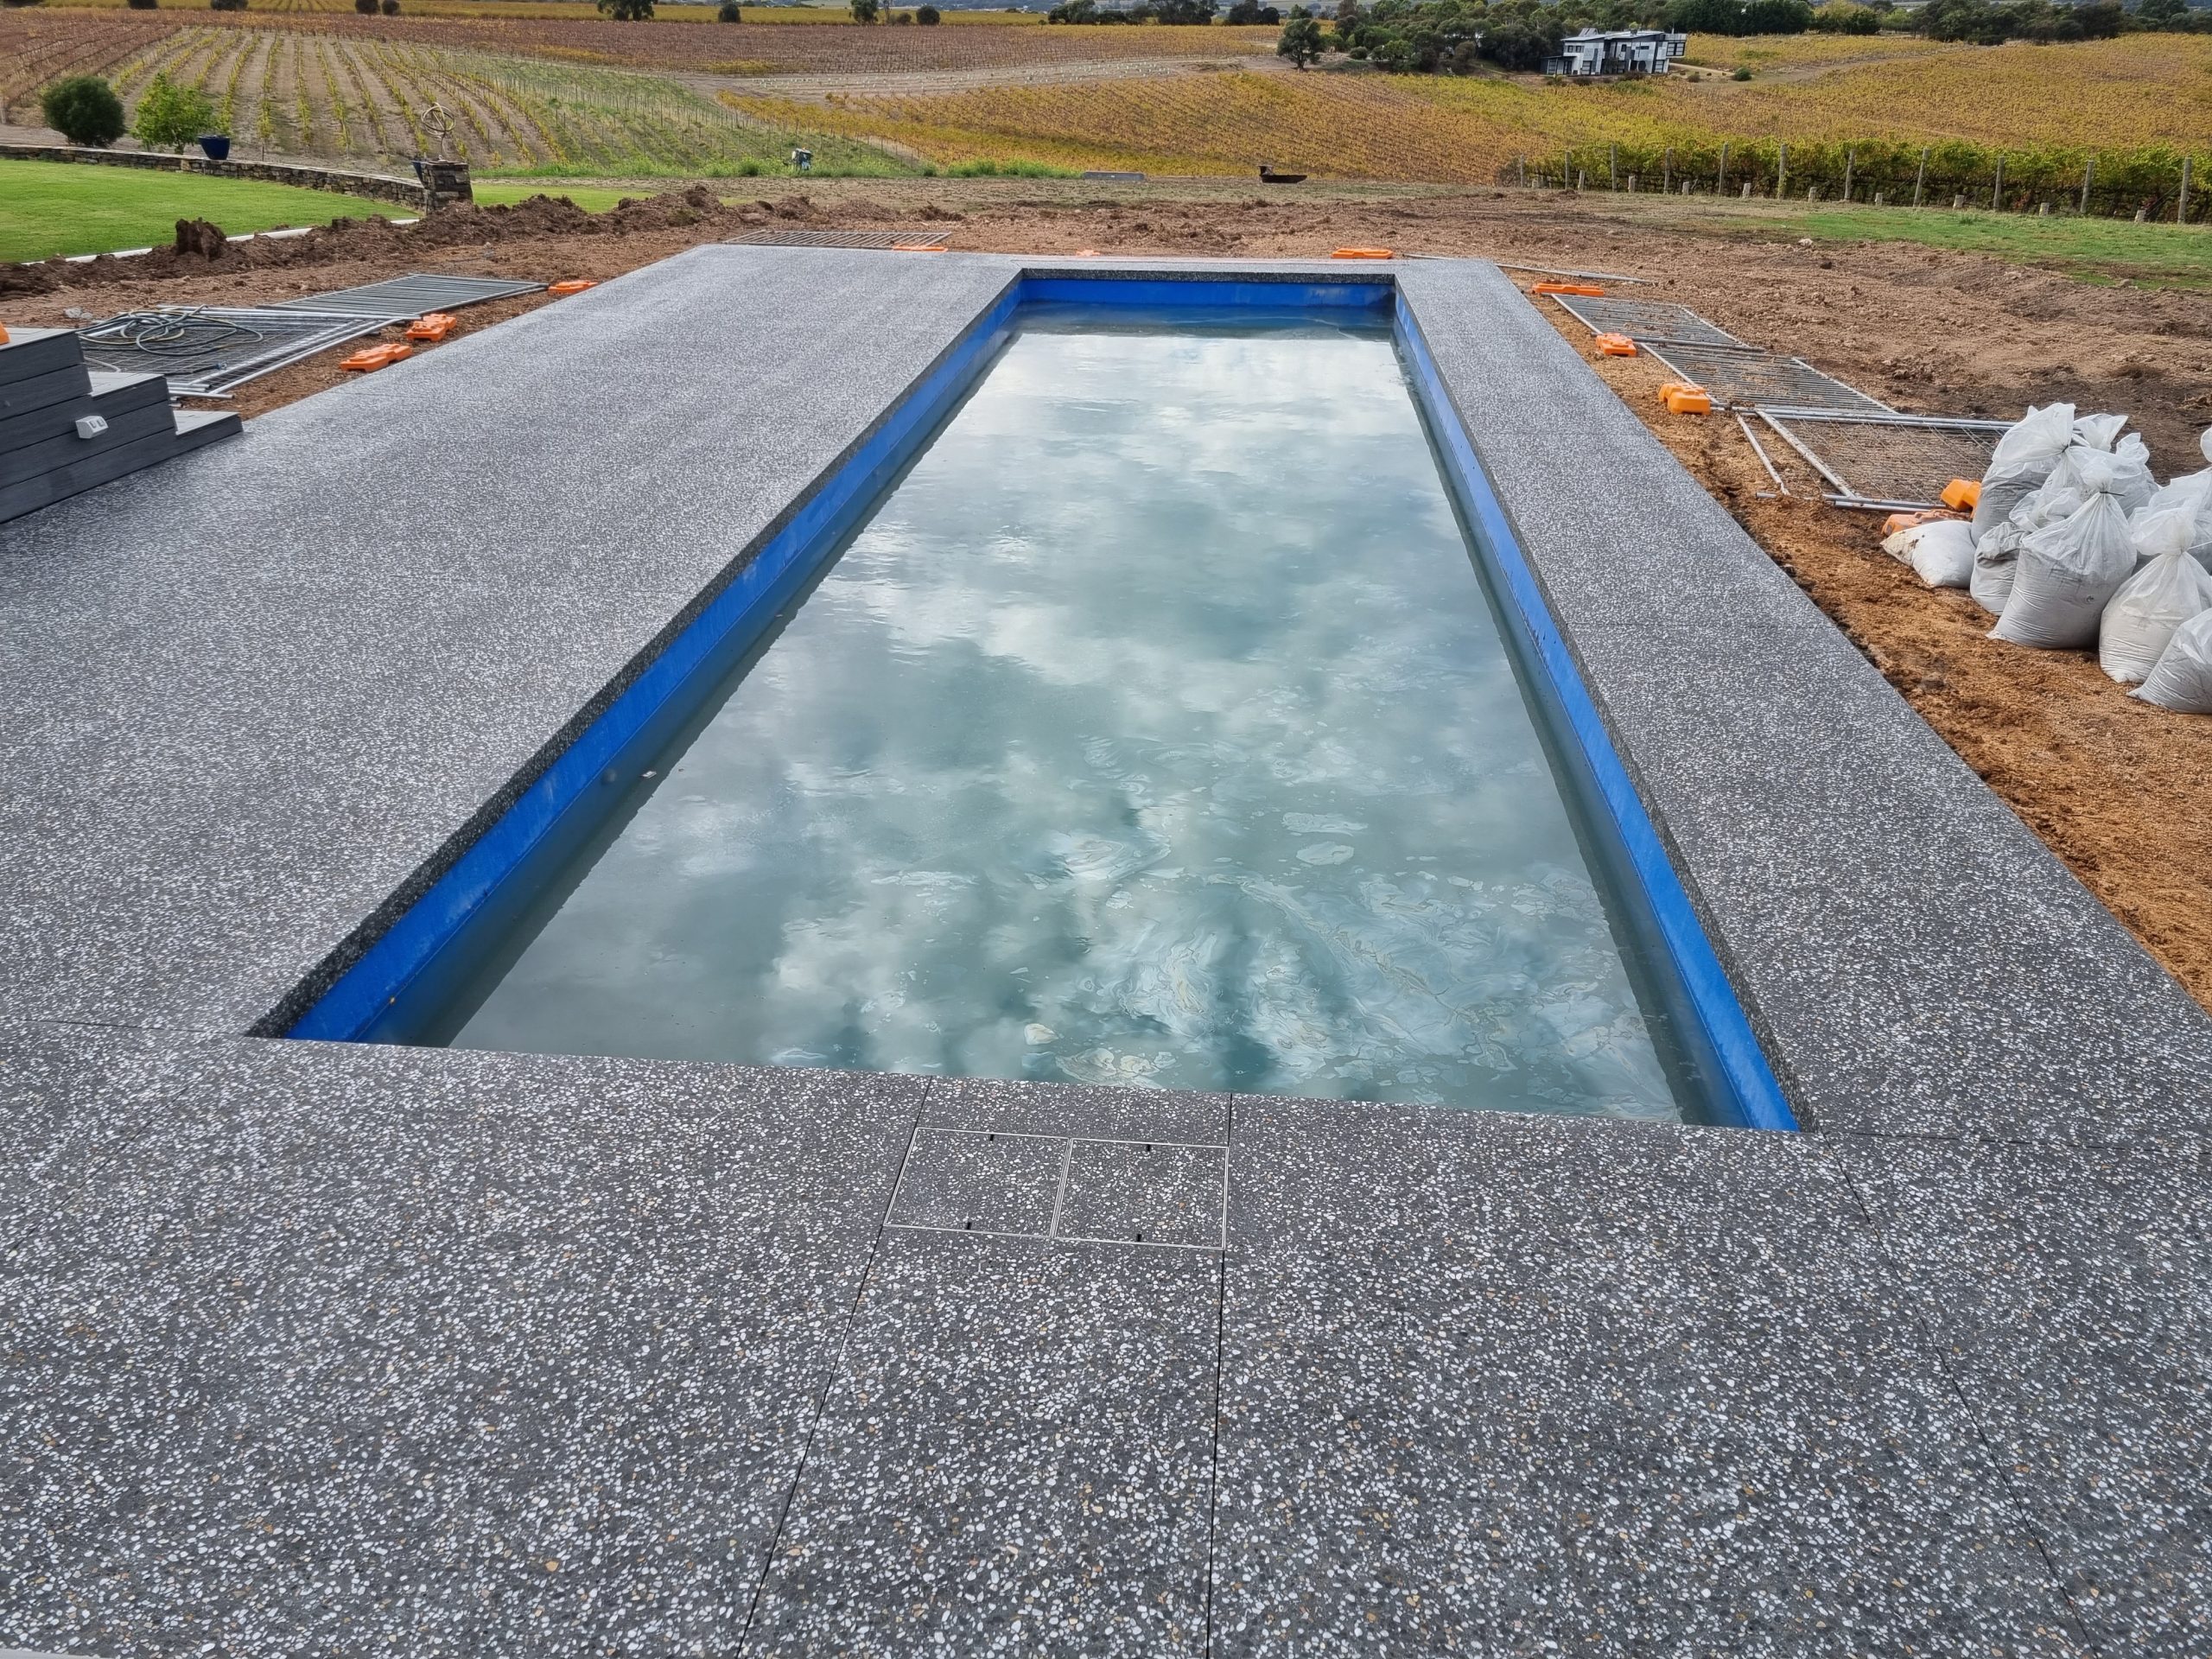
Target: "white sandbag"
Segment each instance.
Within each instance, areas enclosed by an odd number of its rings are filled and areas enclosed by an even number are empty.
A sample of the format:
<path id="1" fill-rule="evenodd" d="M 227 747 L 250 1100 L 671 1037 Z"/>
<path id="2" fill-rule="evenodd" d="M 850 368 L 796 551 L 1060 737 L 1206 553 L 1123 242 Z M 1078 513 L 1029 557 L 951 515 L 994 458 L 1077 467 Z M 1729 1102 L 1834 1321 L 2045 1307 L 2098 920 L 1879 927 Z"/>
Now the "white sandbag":
<path id="1" fill-rule="evenodd" d="M 2089 453 L 2077 460 L 2078 474 L 2092 493 L 2069 518 L 2032 531 L 2021 543 L 2012 587 L 1993 637 L 2035 648 L 2058 649 L 2094 645 L 2103 609 L 2135 569 L 2136 555 L 2125 509 L 2108 486 L 2117 481 L 2120 470 L 2113 458 Z"/>
<path id="2" fill-rule="evenodd" d="M 2177 510 L 2185 512 L 2192 521 L 2188 550 L 2199 563 L 2212 570 L 2212 466 L 2196 472 L 2180 475 L 2154 492 L 2146 503 L 2134 513 L 2133 522 L 2139 528 L 2152 517 Z M 2200 448 L 2209 461 L 2212 461 L 2212 429 L 2201 436 Z"/>
<path id="3" fill-rule="evenodd" d="M 2111 678 L 2123 684 L 2136 684 L 2149 677 L 2181 623 L 2212 607 L 2212 576 L 2188 552 L 2194 519 L 2186 506 L 2131 524 L 2131 531 L 2138 550 L 2148 561 L 2124 582 L 2103 612 L 2099 635 L 2100 664 Z"/>
<path id="4" fill-rule="evenodd" d="M 2118 466 L 2110 492 L 2119 498 L 2124 509 L 2131 514 L 2145 507 L 2158 488 L 2152 470 L 2147 443 L 2139 434 L 2129 434 L 2111 452 Z"/>
<path id="5" fill-rule="evenodd" d="M 2086 498 L 2073 480 L 2070 472 L 2056 486 L 2049 482 L 2020 500 L 2006 521 L 1977 539 L 1975 563 L 1969 580 L 1969 590 L 1977 605 L 1993 616 L 2001 614 L 2009 598 L 2017 570 L 2017 558 L 2026 537 L 2050 522 L 2062 521 L 2077 510 Z"/>
<path id="6" fill-rule="evenodd" d="M 1995 527 L 1977 541 L 1975 560 L 1969 575 L 1969 593 L 1979 607 L 1993 616 L 2001 616 L 2015 580 L 2018 551 L 2025 532 L 2018 523 L 2009 519 Z"/>
<path id="7" fill-rule="evenodd" d="M 2072 422 L 2072 442 L 2107 452 L 2113 451 L 2130 418 L 2124 414 L 2101 413 L 2078 416 Z"/>
<path id="8" fill-rule="evenodd" d="M 2039 409 L 2031 407 L 2026 415 L 2002 435 L 1982 478 L 1982 488 L 1971 521 L 1978 538 L 2006 520 L 2018 503 L 2039 486 L 2074 439 L 2075 410 L 2072 405 L 2059 404 Z"/>
<path id="9" fill-rule="evenodd" d="M 2190 620 L 2177 629 L 2146 681 L 2129 695 L 2170 709 L 2185 713 L 2212 714 L 2212 611 L 2206 611 Z"/>
<path id="10" fill-rule="evenodd" d="M 1975 566 L 1976 545 L 1970 524 L 1961 520 L 1940 520 L 1921 526 L 1908 555 L 1908 562 L 1920 579 L 1930 588 L 1967 588 Z"/>

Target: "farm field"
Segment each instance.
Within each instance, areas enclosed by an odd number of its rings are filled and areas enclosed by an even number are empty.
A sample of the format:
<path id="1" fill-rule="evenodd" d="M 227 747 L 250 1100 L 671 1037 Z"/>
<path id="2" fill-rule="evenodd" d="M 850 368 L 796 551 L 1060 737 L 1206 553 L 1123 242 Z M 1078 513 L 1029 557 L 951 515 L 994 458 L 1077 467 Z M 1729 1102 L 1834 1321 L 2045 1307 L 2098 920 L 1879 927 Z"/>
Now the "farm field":
<path id="1" fill-rule="evenodd" d="M 168 244 L 179 218 L 209 218 L 233 235 L 286 226 L 326 224 L 335 218 L 400 212 L 386 203 L 259 181 L 174 175 L 130 168 L 0 160 L 0 263 Z"/>
<path id="2" fill-rule="evenodd" d="M 384 39 L 289 29 L 251 29 L 196 23 L 174 30 L 110 67 L 109 79 L 130 107 L 159 73 L 204 90 L 227 115 L 242 151 L 389 167 L 436 147 L 423 119 L 434 103 L 448 114 L 454 151 L 480 168 L 547 175 L 716 176 L 785 170 L 792 144 L 807 143 L 824 172 L 890 175 L 915 168 L 872 145 L 814 130 L 788 131 L 744 116 L 665 76 Z"/>
<path id="3" fill-rule="evenodd" d="M 256 30 L 301 29 L 344 37 L 547 58 L 574 63 L 735 75 L 855 75 L 1005 69 L 1015 74 L 1031 67 L 1104 62 L 1254 57 L 1273 64 L 1276 30 L 1262 27 L 1066 28 L 982 25 L 863 27 L 846 22 L 747 22 L 734 26 L 669 21 L 618 24 L 579 10 L 556 16 L 367 16 L 344 11 L 213 13 L 204 8 L 139 13 L 110 9 L 0 9 L 0 93 L 16 99 L 56 76 L 114 62 L 113 41 L 128 38 L 141 45 L 187 25 Z"/>
<path id="4" fill-rule="evenodd" d="M 1243 169 L 1257 162 L 1337 176 L 1492 183 L 1517 156 L 1554 154 L 1561 146 L 1616 143 L 1710 149 L 1725 139 L 1840 143 L 1882 138 L 2097 151 L 2190 146 L 2212 156 L 2212 39 L 2140 35 L 2068 47 L 1919 47 L 1890 61 L 1766 82 L 1652 80 L 1561 88 L 1527 77 L 1425 77 L 1339 73 L 1179 75 L 1106 85 L 1009 86 L 938 95 L 841 95 L 822 100 L 820 115 L 794 99 L 725 94 L 748 114 L 787 124 L 812 119 L 853 137 L 886 138 L 938 162 L 991 154 L 1190 175 Z"/>
<path id="5" fill-rule="evenodd" d="M 602 21 L 594 0 L 412 0 L 404 7 L 406 17 L 453 17 L 503 21 L 563 19 L 588 22 Z M 753 23 L 849 24 L 851 16 L 845 4 L 791 4 L 754 6 L 744 6 L 744 21 Z M 942 25 L 1041 26 L 1046 22 L 1041 12 L 962 9 L 942 10 Z M 256 14 L 354 16 L 353 0 L 257 0 L 252 8 Z M 653 22 L 715 22 L 713 0 L 659 0 Z M 127 0 L 39 0 L 54 10 L 113 10 L 127 9 Z M 203 0 L 156 0 L 155 10 L 205 11 Z"/>
<path id="6" fill-rule="evenodd" d="M 1693 37 L 1692 56 L 1714 67 L 1758 65 L 1747 83 L 1713 73 L 1599 85 L 1548 86 L 1535 76 L 1391 76 L 1344 63 L 1294 74 L 1274 56 L 1267 28 L 884 27 L 827 22 L 618 24 L 579 16 L 364 16 L 340 12 L 141 13 L 87 8 L 0 13 L 0 97 L 19 118 L 37 86 L 64 72 L 99 71 L 131 98 L 163 71 L 226 102 L 241 152 L 386 166 L 426 148 L 420 117 L 434 100 L 454 117 L 457 149 L 480 170 L 554 177 L 713 177 L 782 172 L 795 143 L 815 151 L 817 173 L 882 175 L 992 165 L 1136 170 L 1168 176 L 1243 176 L 1262 162 L 1329 178 L 1475 184 L 1596 181 L 1838 195 L 1995 202 L 2017 211 L 2067 207 L 2093 179 L 2098 214 L 2171 216 L 2184 152 L 2212 177 L 2212 37 L 2146 34 L 2070 45 L 1950 46 L 1903 37 Z"/>

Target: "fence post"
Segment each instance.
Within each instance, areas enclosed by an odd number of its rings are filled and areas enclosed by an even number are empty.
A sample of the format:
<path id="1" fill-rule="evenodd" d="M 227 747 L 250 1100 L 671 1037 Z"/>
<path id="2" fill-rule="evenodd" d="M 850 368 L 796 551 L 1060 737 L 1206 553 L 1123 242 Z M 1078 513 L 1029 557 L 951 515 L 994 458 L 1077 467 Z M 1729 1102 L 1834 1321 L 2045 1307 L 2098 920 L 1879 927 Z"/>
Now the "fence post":
<path id="1" fill-rule="evenodd" d="M 1852 199 L 1855 164 L 1855 147 L 1847 147 L 1847 166 L 1841 200 L 1847 204 Z"/>
<path id="2" fill-rule="evenodd" d="M 2091 189 L 2094 174 L 2094 156 L 2085 164 L 2085 173 L 2081 200 L 2081 213 L 2084 217 L 2088 214 Z"/>
<path id="3" fill-rule="evenodd" d="M 1992 212 L 2001 211 L 2002 153 L 1996 157 L 1994 181 L 1993 187 Z"/>
<path id="4" fill-rule="evenodd" d="M 1662 160 L 1662 194 L 1672 194 L 1671 166 L 1672 147 L 1669 147 L 1665 149 Z"/>
<path id="5" fill-rule="evenodd" d="M 1618 162 L 1618 143 L 1609 144 L 1609 189 L 1618 190 L 1619 181 Z"/>
<path id="6" fill-rule="evenodd" d="M 1725 194 L 1727 182 L 1727 166 L 1730 144 L 1725 141 L 1720 150 L 1719 167 L 1719 175 L 1716 189 L 1716 194 Z"/>
<path id="7" fill-rule="evenodd" d="M 2180 184 L 2177 209 L 2177 223 L 2185 223 L 2191 174 L 2191 156 L 2183 155 Z"/>
<path id="8" fill-rule="evenodd" d="M 1912 204 L 1916 208 L 1922 205 L 1929 153 L 1929 149 L 1924 146 L 1921 152 Z"/>
<path id="9" fill-rule="evenodd" d="M 1786 193 L 1786 143 L 1777 143 L 1777 171 L 1776 187 L 1776 197 L 1777 200 L 1784 199 Z"/>
<path id="10" fill-rule="evenodd" d="M 1528 181 L 1525 155 L 1516 157 L 1517 179 L 1520 188 L 1526 188 Z"/>

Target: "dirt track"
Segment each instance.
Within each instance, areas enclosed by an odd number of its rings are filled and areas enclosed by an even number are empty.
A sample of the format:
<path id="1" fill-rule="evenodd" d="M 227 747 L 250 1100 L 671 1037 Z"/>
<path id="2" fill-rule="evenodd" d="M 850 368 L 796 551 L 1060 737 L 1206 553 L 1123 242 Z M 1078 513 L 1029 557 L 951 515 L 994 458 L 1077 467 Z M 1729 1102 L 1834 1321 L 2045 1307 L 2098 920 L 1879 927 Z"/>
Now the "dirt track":
<path id="1" fill-rule="evenodd" d="M 726 206 L 699 188 L 594 217 L 551 202 L 456 215 L 411 230 L 343 226 L 295 240 L 241 244 L 213 263 L 187 255 L 0 272 L 0 321 L 61 323 L 70 306 L 102 315 L 139 305 L 279 299 L 415 270 L 603 279 L 696 244 L 774 224 L 938 230 L 963 249 L 1309 256 L 1355 242 L 1416 252 L 1478 255 L 1642 276 L 1750 341 L 1796 352 L 1902 409 L 2013 416 L 2031 400 L 2128 411 L 2150 442 L 2160 476 L 2202 466 L 2196 435 L 2212 420 L 2212 302 L 2191 293 L 2099 285 L 1987 257 L 1893 244 L 1799 245 L 1783 232 L 1758 241 L 1668 226 L 1648 203 L 1419 189 L 1269 194 L 1229 183 L 1106 190 L 1067 181 L 821 182 L 805 194 Z M 1987 620 L 1963 594 L 1929 592 L 1877 548 L 1878 520 L 1806 499 L 1761 500 L 1768 482 L 1731 421 L 1668 418 L 1642 392 L 1655 365 L 1592 358 L 1670 448 L 1849 634 L 1914 706 L 2202 1001 L 2212 1007 L 2212 718 L 2175 715 L 2125 697 L 2082 652 L 2032 652 L 1986 640 Z M 318 360 L 244 387 L 235 406 L 251 416 L 342 379 Z M 541 296 L 470 309 L 470 330 L 547 302 Z M 1582 330 L 1555 317 L 1586 355 Z"/>

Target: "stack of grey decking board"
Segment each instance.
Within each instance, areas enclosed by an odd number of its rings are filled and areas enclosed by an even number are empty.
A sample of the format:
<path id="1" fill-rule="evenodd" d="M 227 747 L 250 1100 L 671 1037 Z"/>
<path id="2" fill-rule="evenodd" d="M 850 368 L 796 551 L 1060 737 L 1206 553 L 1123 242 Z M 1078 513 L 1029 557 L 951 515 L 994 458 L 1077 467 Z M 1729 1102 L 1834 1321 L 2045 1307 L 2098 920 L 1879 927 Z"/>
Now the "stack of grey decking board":
<path id="1" fill-rule="evenodd" d="M 87 369 L 78 335 L 70 329 L 16 328 L 0 349 L 0 523 L 242 430 L 238 416 L 227 411 L 194 412 L 172 410 L 165 378 L 159 374 L 122 374 Z M 89 415 L 104 417 L 107 429 L 89 438 L 78 435 L 77 423 Z"/>

